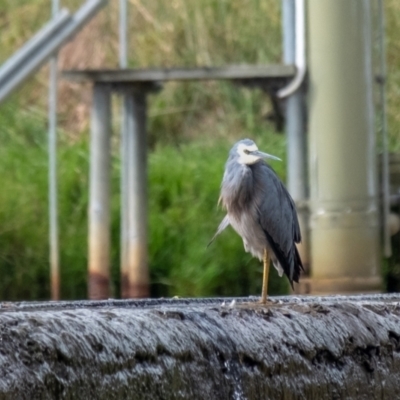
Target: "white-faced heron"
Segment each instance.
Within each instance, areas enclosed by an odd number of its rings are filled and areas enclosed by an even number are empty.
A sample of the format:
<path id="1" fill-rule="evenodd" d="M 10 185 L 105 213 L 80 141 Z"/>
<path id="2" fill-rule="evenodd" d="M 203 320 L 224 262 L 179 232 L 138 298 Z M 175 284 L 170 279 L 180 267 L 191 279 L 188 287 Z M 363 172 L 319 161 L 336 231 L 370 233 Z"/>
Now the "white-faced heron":
<path id="1" fill-rule="evenodd" d="M 230 151 L 221 186 L 220 201 L 227 212 L 211 242 L 230 224 L 242 238 L 245 250 L 264 262 L 263 281 L 261 303 L 266 303 L 270 258 L 281 277 L 284 272 L 293 288 L 293 282 L 298 282 L 300 273 L 303 268 L 301 259 L 296 246 L 301 240 L 301 234 L 294 202 L 285 187 L 271 167 L 263 161 L 267 159 L 281 160 L 274 156 L 261 152 L 253 141 L 249 139 L 244 139 L 236 143 Z"/>

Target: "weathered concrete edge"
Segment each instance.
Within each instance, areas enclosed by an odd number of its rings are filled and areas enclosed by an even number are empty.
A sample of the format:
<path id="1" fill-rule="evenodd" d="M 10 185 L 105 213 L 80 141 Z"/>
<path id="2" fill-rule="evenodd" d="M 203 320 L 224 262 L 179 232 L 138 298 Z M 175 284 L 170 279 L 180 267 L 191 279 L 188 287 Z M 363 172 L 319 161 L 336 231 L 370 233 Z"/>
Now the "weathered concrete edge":
<path id="1" fill-rule="evenodd" d="M 238 304 L 234 307 L 221 306 L 221 302 L 187 300 L 190 304 L 173 304 L 167 301 L 162 304 L 141 307 L 116 306 L 63 308 L 37 309 L 22 308 L 10 305 L 0 313 L 0 398 L 26 399 L 33 398 L 176 399 L 230 398 L 247 399 L 283 398 L 288 399 L 377 398 L 396 397 L 400 375 L 400 312 L 398 296 L 366 296 L 362 297 L 281 299 L 269 307 Z"/>
<path id="2" fill-rule="evenodd" d="M 98 309 L 111 307 L 122 308 L 150 308 L 162 306 L 193 306 L 228 305 L 234 302 L 235 304 L 250 303 L 255 303 L 259 300 L 259 296 L 250 296 L 248 297 L 221 297 L 199 298 L 181 298 L 177 297 L 171 298 L 122 299 L 92 300 L 60 301 L 7 302 L 0 302 L 0 312 L 7 311 L 52 310 L 78 309 L 83 308 Z M 270 297 L 272 304 L 297 304 L 320 303 L 328 304 L 333 303 L 349 302 L 366 303 L 400 303 L 400 293 L 392 293 L 388 294 L 364 294 L 348 296 L 342 295 L 316 296 L 304 295 L 282 296 L 274 296 Z"/>

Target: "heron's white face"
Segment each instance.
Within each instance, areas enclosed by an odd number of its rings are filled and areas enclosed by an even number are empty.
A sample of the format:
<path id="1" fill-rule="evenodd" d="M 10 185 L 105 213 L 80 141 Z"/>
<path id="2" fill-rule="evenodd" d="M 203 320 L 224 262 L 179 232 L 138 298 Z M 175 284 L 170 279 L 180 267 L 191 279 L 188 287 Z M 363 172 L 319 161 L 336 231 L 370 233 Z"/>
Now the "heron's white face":
<path id="1" fill-rule="evenodd" d="M 237 146 L 237 152 L 239 156 L 238 162 L 241 164 L 247 165 L 251 165 L 253 164 L 262 158 L 260 155 L 254 154 L 252 153 L 258 151 L 258 147 L 255 145 L 257 144 L 247 145 L 246 145 L 242 143 Z"/>

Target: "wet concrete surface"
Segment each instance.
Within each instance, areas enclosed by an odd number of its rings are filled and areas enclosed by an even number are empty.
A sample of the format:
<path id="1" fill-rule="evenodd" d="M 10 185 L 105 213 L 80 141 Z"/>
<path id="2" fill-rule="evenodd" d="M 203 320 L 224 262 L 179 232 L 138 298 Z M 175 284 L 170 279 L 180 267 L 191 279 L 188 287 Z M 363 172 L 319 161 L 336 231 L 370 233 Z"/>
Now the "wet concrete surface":
<path id="1" fill-rule="evenodd" d="M 234 307 L 229 307 L 230 299 L 196 299 L 118 300 L 74 302 L 0 303 L 0 399 L 257 399 L 395 399 L 400 397 L 400 295 L 372 295 L 371 296 L 299 297 L 274 298 L 273 303 L 263 307 L 252 303 L 253 299 L 236 299 Z"/>

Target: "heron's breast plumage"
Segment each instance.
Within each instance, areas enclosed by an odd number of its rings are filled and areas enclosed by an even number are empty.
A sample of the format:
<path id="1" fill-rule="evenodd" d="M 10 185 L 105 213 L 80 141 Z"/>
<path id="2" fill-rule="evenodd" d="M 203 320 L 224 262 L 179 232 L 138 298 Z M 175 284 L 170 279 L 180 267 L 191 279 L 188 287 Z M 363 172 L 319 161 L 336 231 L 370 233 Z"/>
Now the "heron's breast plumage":
<path id="1" fill-rule="evenodd" d="M 264 248 L 269 247 L 264 233 L 259 221 L 259 207 L 261 199 L 260 194 L 255 192 L 255 188 L 259 188 L 260 182 L 257 181 L 257 177 L 253 172 L 252 168 L 245 166 L 240 166 L 240 170 L 235 169 L 235 175 L 227 169 L 224 176 L 221 189 L 221 200 L 223 205 L 226 209 L 229 217 L 230 223 L 234 229 L 243 239 L 245 250 L 261 260 L 263 256 Z"/>

